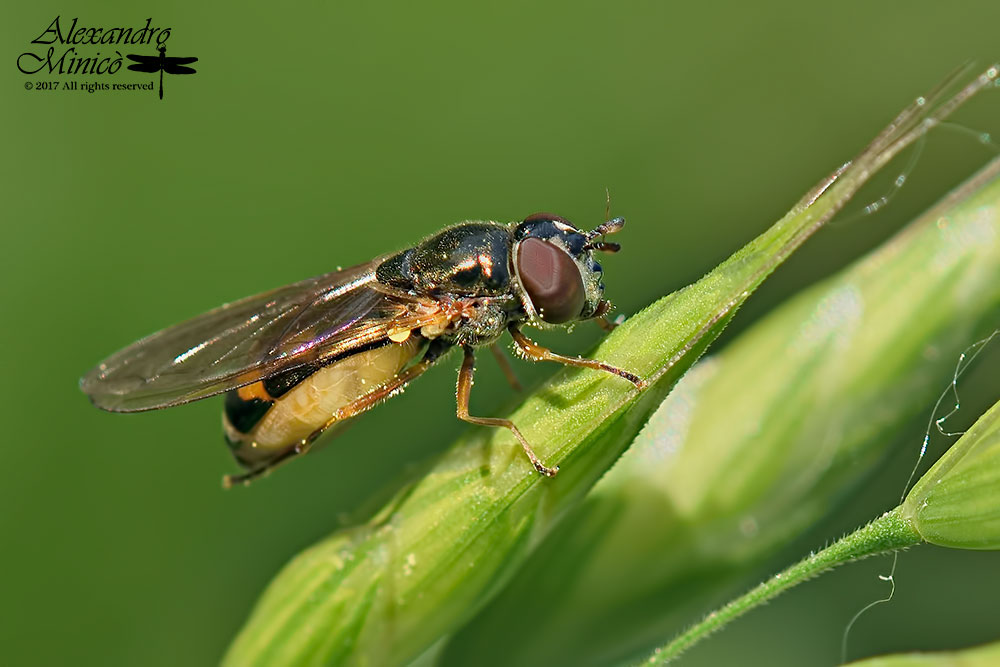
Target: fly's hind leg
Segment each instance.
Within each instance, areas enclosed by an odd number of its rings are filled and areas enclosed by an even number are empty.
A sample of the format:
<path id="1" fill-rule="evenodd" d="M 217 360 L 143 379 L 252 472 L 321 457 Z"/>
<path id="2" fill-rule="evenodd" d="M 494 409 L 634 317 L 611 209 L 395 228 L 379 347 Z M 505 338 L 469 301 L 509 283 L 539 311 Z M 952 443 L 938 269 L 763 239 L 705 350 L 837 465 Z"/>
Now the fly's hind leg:
<path id="1" fill-rule="evenodd" d="M 566 365 L 589 368 L 608 372 L 629 381 L 639 389 L 644 389 L 647 383 L 636 375 L 632 373 L 599 361 L 577 357 L 569 357 L 557 354 L 533 341 L 523 334 L 516 325 L 510 325 L 509 330 L 517 347 L 526 358 L 533 361 L 553 361 Z"/>
<path id="2" fill-rule="evenodd" d="M 447 348 L 433 340 L 421 361 L 399 373 L 391 380 L 354 400 L 336 411 L 322 426 L 300 441 L 282 450 L 260 466 L 243 474 L 223 476 L 223 487 L 228 488 L 236 484 L 248 484 L 252 481 L 291 459 L 308 452 L 315 440 L 334 425 L 366 411 L 378 403 L 404 388 L 408 383 L 426 371 L 441 355 Z"/>
<path id="3" fill-rule="evenodd" d="M 264 475 L 274 468 L 291 459 L 308 451 L 310 444 L 305 439 L 280 451 L 271 458 L 257 467 L 239 475 L 225 475 L 222 482 L 223 488 L 228 489 L 237 484 L 248 485 L 254 480 Z"/>
<path id="4" fill-rule="evenodd" d="M 457 387 L 457 417 L 462 420 L 473 424 L 507 428 L 517 438 L 536 471 L 546 476 L 551 477 L 555 476 L 560 468 L 556 467 L 549 467 L 543 464 L 519 430 L 510 420 L 501 418 L 492 418 L 474 417 L 469 414 L 469 402 L 474 375 L 474 352 L 471 347 L 463 346 L 464 357 L 462 366 L 458 376 Z"/>

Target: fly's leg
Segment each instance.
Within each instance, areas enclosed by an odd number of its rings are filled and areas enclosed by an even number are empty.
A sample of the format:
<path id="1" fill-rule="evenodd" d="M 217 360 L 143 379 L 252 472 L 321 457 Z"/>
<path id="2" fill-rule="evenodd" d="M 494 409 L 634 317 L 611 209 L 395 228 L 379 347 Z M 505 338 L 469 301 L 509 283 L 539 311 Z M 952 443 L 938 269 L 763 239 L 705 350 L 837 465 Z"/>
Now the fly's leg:
<path id="1" fill-rule="evenodd" d="M 307 453 L 314 441 L 333 425 L 366 411 L 381 401 L 390 397 L 433 365 L 446 349 L 447 345 L 439 345 L 433 341 L 421 361 L 399 373 L 391 380 L 354 400 L 336 411 L 322 426 L 300 441 L 284 449 L 259 467 L 239 475 L 226 475 L 223 479 L 223 488 L 229 488 L 236 484 L 246 484 L 263 475 L 279 465 L 295 457 Z"/>
<path id="2" fill-rule="evenodd" d="M 616 322 L 609 320 L 606 316 L 602 316 L 594 319 L 593 321 L 605 332 L 612 332 L 617 326 Z"/>
<path id="3" fill-rule="evenodd" d="M 282 450 L 272 458 L 261 465 L 245 473 L 237 475 L 225 475 L 222 482 L 223 488 L 228 489 L 235 485 L 240 484 L 247 485 L 254 480 L 268 473 L 270 470 L 308 450 L 308 444 L 304 440 Z"/>
<path id="4" fill-rule="evenodd" d="M 567 365 L 595 369 L 611 373 L 629 381 L 639 389 L 644 389 L 648 383 L 632 373 L 599 361 L 576 357 L 569 357 L 557 354 L 546 348 L 539 345 L 524 335 L 516 325 L 510 325 L 509 330 L 517 347 L 527 359 L 534 361 L 553 361 Z"/>
<path id="5" fill-rule="evenodd" d="M 490 346 L 490 350 L 502 372 L 510 385 L 516 391 L 523 391 L 523 387 L 519 381 L 507 357 L 499 346 L 495 344 Z"/>
<path id="6" fill-rule="evenodd" d="M 607 332 L 611 332 L 618 326 L 617 323 L 609 319 L 607 315 L 610 311 L 612 307 L 611 303 L 605 299 L 599 302 L 596 311 L 593 316 L 593 321 L 603 330 Z"/>
<path id="7" fill-rule="evenodd" d="M 534 452 L 527 441 L 514 424 L 510 420 L 501 418 L 488 418 L 469 416 L 469 402 L 474 374 L 474 353 L 472 347 L 464 346 L 464 359 L 458 376 L 457 387 L 457 417 L 462 420 L 473 424 L 507 428 L 513 433 L 520 443 L 536 471 L 551 478 L 556 475 L 560 468 L 545 466 Z"/>

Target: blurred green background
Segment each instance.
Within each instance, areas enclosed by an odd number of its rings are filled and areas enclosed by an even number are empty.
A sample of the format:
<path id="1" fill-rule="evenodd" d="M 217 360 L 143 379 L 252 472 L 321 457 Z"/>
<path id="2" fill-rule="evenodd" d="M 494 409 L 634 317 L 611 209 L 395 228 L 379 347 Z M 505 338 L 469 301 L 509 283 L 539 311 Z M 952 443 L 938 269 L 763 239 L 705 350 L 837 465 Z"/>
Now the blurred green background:
<path id="1" fill-rule="evenodd" d="M 0 387 L 7 437 L 0 477 L 3 591 L 0 604 L 0 663 L 19 665 L 207 665 L 216 662 L 266 582 L 291 555 L 371 507 L 372 494 L 445 446 L 463 427 L 454 418 L 454 357 L 317 453 L 246 489 L 220 490 L 220 477 L 236 468 L 221 440 L 219 400 L 130 417 L 100 413 L 76 388 L 77 378 L 103 357 L 139 337 L 237 297 L 369 259 L 463 219 L 515 220 L 539 209 L 557 212 L 587 227 L 603 220 L 607 187 L 615 214 L 629 218 L 621 253 L 606 260 L 608 294 L 625 314 L 697 278 L 777 218 L 812 184 L 855 153 L 904 106 L 969 58 L 984 65 L 999 58 L 997 3 L 600 3 L 505 3 L 502 9 L 455 3 L 303 3 L 297 6 L 98 2 L 83 10 L 45 0 L 8 8 L 3 23 L 2 188 L 5 380 Z M 996 638 L 1000 556 L 924 548 L 901 557 L 896 601 L 867 615 L 852 634 L 852 657 L 898 649 L 951 648 Z M 872 561 L 835 573 L 788 595 L 693 651 L 684 664 L 754 664 L 762 646 L 788 664 L 829 664 L 838 660 L 841 631 L 853 612 L 885 591 L 874 576 L 888 565 Z M 961 131 L 934 131 L 904 189 L 877 216 L 845 217 L 811 241 L 749 303 L 720 344 L 786 296 L 873 247 L 982 164 L 991 152 Z M 163 102 L 152 93 L 24 90 L 25 81 L 140 82 L 155 78 L 123 70 L 113 77 L 22 75 L 14 61 L 57 16 L 84 26 L 169 26 L 168 55 L 199 57 L 194 77 L 167 77 Z M 897 499 L 923 430 L 921 422 L 865 496 L 839 514 L 816 544 L 884 510 Z M 515 399 L 487 355 L 473 396 L 473 411 L 490 414 Z M 1000 133 L 1000 98 L 995 91 L 976 100 L 955 119 L 977 131 Z M 988 378 L 998 352 L 963 387 L 967 424 L 998 396 Z M 561 351 L 583 352 L 599 338 L 596 326 L 538 336 Z M 865 191 L 862 201 L 880 197 L 907 162 L 906 155 Z M 554 370 L 517 364 L 521 378 L 533 383 Z M 155 53 L 149 45 L 122 52 Z"/>

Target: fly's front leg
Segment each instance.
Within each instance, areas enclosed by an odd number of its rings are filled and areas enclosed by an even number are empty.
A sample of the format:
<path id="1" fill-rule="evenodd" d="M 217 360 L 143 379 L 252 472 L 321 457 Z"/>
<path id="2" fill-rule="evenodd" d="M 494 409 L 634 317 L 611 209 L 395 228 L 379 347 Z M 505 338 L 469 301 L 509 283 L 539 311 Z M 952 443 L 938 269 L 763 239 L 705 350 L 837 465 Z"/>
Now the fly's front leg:
<path id="1" fill-rule="evenodd" d="M 605 316 L 601 316 L 593 320 L 603 331 L 608 332 L 615 331 L 613 330 L 617 327 L 616 323 L 610 320 Z"/>
<path id="2" fill-rule="evenodd" d="M 527 359 L 534 361 L 552 361 L 572 366 L 582 367 L 605 371 L 626 379 L 639 389 L 644 389 L 648 383 L 632 373 L 599 361 L 577 357 L 569 357 L 557 354 L 546 348 L 539 345 L 524 335 L 516 325 L 509 325 L 509 330 L 518 348 Z"/>
<path id="3" fill-rule="evenodd" d="M 464 359 L 458 376 L 457 387 L 457 415 L 459 419 L 473 424 L 507 428 L 517 438 L 536 471 L 546 476 L 551 477 L 555 476 L 559 470 L 558 466 L 554 467 L 545 466 L 533 451 L 530 445 L 511 420 L 500 418 L 488 418 L 469 416 L 469 402 L 474 375 L 474 352 L 472 348 L 464 345 Z"/>
<path id="4" fill-rule="evenodd" d="M 388 382 L 363 395 L 339 409 L 319 428 L 302 440 L 287 447 L 259 467 L 239 475 L 228 475 L 223 478 L 223 487 L 228 488 L 236 484 L 246 484 L 263 475 L 284 462 L 308 452 L 314 441 L 333 425 L 344 421 L 365 411 L 404 388 L 408 383 L 426 371 L 449 347 L 437 344 L 433 341 L 421 361 L 401 372 Z"/>
<path id="5" fill-rule="evenodd" d="M 611 332 L 617 327 L 617 323 L 609 319 L 607 316 L 611 309 L 611 303 L 605 299 L 599 302 L 593 321 L 603 330 L 607 332 Z"/>

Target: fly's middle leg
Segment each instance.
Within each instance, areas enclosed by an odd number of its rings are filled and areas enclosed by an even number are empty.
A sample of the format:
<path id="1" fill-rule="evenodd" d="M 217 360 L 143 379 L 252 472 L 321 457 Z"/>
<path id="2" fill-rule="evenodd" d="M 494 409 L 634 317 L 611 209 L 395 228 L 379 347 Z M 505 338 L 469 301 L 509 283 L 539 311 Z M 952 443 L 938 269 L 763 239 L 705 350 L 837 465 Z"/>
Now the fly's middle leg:
<path id="1" fill-rule="evenodd" d="M 494 357 L 497 363 L 512 389 L 519 392 L 523 391 L 523 387 L 516 375 L 507 357 L 497 343 L 490 346 L 490 350 Z"/>
<path id="2" fill-rule="evenodd" d="M 457 387 L 457 417 L 462 420 L 473 424 L 507 428 L 517 438 L 536 471 L 548 477 L 553 477 L 558 473 L 559 467 L 549 467 L 543 464 L 519 430 L 510 420 L 502 418 L 489 418 L 470 416 L 469 411 L 469 402 L 474 375 L 474 350 L 470 347 L 464 345 L 464 359 L 458 376 Z"/>

